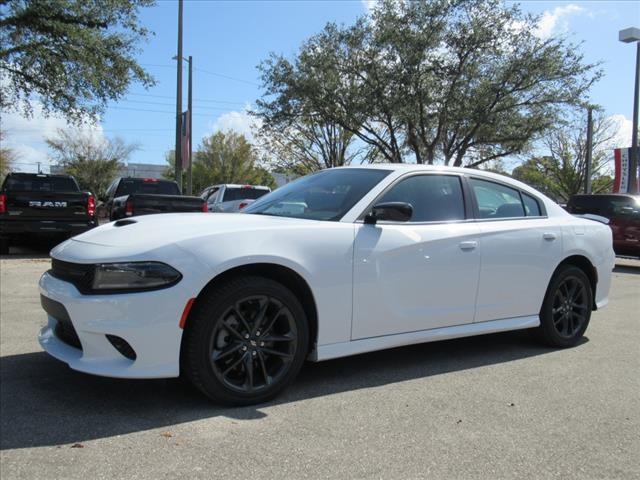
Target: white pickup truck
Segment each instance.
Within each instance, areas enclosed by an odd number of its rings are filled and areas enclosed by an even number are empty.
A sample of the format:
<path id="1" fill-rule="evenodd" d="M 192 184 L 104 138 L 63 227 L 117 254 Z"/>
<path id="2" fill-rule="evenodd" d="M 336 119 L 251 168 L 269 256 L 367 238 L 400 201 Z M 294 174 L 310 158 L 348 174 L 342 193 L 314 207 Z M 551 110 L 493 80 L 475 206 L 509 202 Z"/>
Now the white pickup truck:
<path id="1" fill-rule="evenodd" d="M 200 195 L 207 203 L 209 212 L 219 212 L 226 213 L 237 212 L 249 205 L 259 198 L 272 191 L 269 187 L 263 186 L 228 184 L 222 184 L 206 187 Z"/>

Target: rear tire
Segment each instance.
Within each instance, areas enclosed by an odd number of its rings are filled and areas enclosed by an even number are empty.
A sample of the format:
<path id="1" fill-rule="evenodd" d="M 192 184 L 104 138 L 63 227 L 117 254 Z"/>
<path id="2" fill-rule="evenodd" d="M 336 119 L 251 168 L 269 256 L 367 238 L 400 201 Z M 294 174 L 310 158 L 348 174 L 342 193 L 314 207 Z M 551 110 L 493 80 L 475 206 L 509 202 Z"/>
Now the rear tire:
<path id="1" fill-rule="evenodd" d="M 307 354 L 309 333 L 307 319 L 301 303 L 289 289 L 270 279 L 254 276 L 235 278 L 204 293 L 197 301 L 187 321 L 182 347 L 181 365 L 183 372 L 196 387 L 216 403 L 231 405 L 250 405 L 270 400 L 292 383 L 299 372 Z"/>
<path id="2" fill-rule="evenodd" d="M 551 280 L 546 293 L 540 313 L 540 325 L 534 332 L 538 338 L 549 346 L 563 348 L 575 346 L 583 336 L 589 324 L 593 302 L 593 294 L 590 281 L 584 272 L 577 267 L 570 265 L 563 265 L 558 268 Z"/>

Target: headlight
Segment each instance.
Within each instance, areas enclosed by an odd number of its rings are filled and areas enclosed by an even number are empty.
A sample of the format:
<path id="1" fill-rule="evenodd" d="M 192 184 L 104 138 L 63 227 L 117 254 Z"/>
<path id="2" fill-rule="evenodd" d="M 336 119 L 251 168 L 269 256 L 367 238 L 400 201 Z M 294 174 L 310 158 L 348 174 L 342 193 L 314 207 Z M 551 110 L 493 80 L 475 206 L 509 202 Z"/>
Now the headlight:
<path id="1" fill-rule="evenodd" d="M 183 276 L 176 270 L 168 265 L 158 262 L 130 262 L 122 263 L 96 264 L 92 284 L 93 289 L 98 291 L 149 290 L 164 288 L 175 285 Z"/>

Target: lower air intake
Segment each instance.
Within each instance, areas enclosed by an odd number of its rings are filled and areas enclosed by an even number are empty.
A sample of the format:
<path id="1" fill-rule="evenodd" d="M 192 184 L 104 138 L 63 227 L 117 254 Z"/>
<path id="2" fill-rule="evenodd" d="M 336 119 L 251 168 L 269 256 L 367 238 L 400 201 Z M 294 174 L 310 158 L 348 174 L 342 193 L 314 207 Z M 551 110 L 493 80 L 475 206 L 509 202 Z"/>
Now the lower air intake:
<path id="1" fill-rule="evenodd" d="M 137 356 L 135 352 L 128 342 L 122 338 L 114 335 L 106 334 L 106 337 L 108 340 L 117 351 L 125 357 L 130 360 L 136 360 Z"/>

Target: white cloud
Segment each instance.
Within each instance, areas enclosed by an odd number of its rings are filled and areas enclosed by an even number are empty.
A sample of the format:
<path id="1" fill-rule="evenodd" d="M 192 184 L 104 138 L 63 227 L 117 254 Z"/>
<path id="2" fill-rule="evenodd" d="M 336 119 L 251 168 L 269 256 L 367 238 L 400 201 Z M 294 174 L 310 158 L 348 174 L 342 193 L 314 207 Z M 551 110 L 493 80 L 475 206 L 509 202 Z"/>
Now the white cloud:
<path id="1" fill-rule="evenodd" d="M 3 142 L 3 147 L 12 148 L 16 153 L 16 170 L 33 172 L 37 171 L 37 163 L 40 162 L 42 171 L 49 172 L 48 148 L 45 141 L 48 137 L 54 137 L 58 129 L 76 128 L 83 132 L 95 135 L 98 139 L 103 139 L 103 130 L 101 125 L 97 122 L 75 127 L 71 125 L 64 119 L 58 116 L 45 117 L 40 102 L 33 101 L 33 116 L 29 119 L 16 112 L 2 113 L 1 128 L 4 135 Z"/>
<path id="2" fill-rule="evenodd" d="M 369 14 L 373 12 L 377 5 L 377 0 L 361 0 L 362 3 L 367 13 Z"/>
<path id="3" fill-rule="evenodd" d="M 609 119 L 618 131 L 611 143 L 613 144 L 613 148 L 627 148 L 631 146 L 632 132 L 633 129 L 632 120 L 627 118 L 622 114 L 614 114 L 607 118 Z"/>
<path id="4" fill-rule="evenodd" d="M 260 121 L 248 114 L 248 106 L 242 111 L 232 111 L 225 113 L 220 116 L 213 122 L 212 129 L 214 132 L 221 131 L 233 130 L 244 135 L 252 144 L 254 140 L 254 132 L 260 127 Z"/>
<path id="5" fill-rule="evenodd" d="M 548 38 L 555 33 L 568 31 L 568 22 L 566 19 L 567 16 L 584 12 L 584 8 L 574 4 L 568 4 L 568 5 L 557 7 L 551 12 L 549 11 L 545 11 L 540 18 L 536 29 L 533 33 L 538 37 L 544 39 Z"/>

